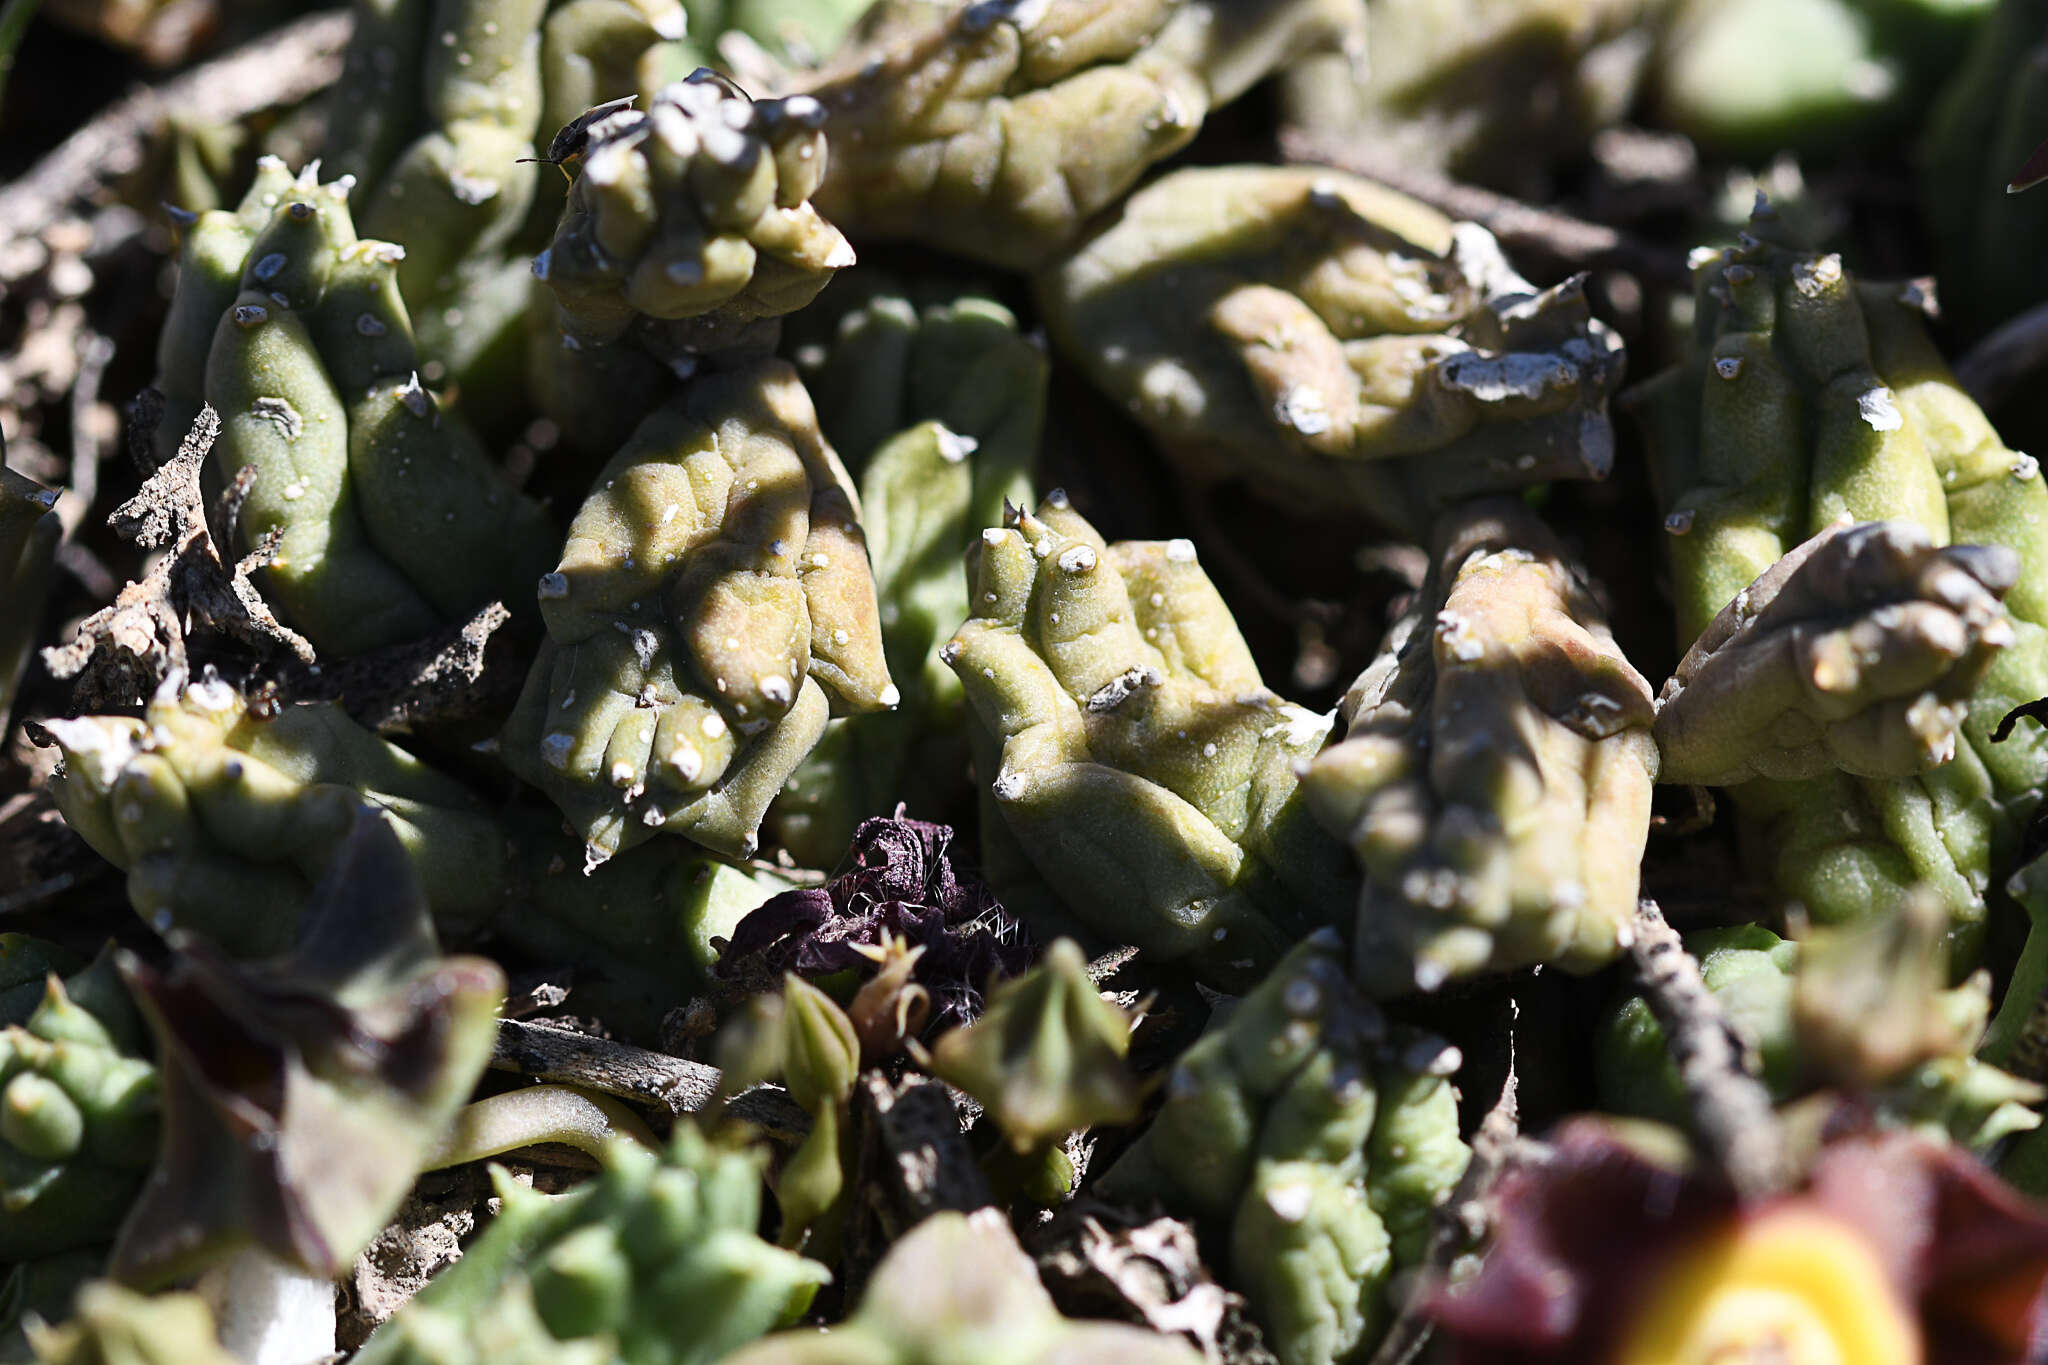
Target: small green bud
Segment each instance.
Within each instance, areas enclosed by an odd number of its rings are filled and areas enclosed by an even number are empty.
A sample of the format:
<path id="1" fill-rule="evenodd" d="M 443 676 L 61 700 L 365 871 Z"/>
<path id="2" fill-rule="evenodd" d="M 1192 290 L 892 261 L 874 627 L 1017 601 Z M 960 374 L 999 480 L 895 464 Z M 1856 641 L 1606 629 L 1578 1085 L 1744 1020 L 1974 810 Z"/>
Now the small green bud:
<path id="1" fill-rule="evenodd" d="M 860 1046 L 851 1020 L 832 998 L 794 973 L 784 975 L 784 1009 L 783 1078 L 793 1100 L 808 1111 L 846 1103 L 859 1070 Z"/>
<path id="2" fill-rule="evenodd" d="M 534 1302 L 544 1324 L 555 1337 L 566 1340 L 615 1330 L 628 1318 L 633 1291 L 633 1266 L 612 1229 L 594 1226 L 579 1229 L 550 1246 L 535 1264 L 531 1273 Z"/>
<path id="3" fill-rule="evenodd" d="M 78 1153 L 84 1139 L 85 1119 L 79 1108 L 56 1082 L 33 1072 L 15 1076 L 0 1094 L 0 1140 L 29 1158 L 47 1161 L 61 1161 Z"/>
<path id="4" fill-rule="evenodd" d="M 979 1020 L 941 1036 L 932 1052 L 932 1073 L 980 1101 L 1019 1152 L 1042 1148 L 1071 1132 L 1102 1124 L 1124 1124 L 1137 1117 L 1142 1091 L 1127 1062 L 1133 1016 L 1102 997 L 1088 974 L 1086 957 L 1071 939 L 1057 940 L 1042 961 L 1021 976 L 995 987 Z"/>

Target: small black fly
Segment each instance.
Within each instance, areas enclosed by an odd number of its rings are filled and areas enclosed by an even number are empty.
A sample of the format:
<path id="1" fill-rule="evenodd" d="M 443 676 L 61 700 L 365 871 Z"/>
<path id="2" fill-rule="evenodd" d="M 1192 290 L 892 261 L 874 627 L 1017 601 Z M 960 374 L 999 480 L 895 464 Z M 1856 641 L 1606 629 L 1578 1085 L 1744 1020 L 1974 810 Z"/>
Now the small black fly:
<path id="1" fill-rule="evenodd" d="M 595 107 L 576 117 L 560 129 L 551 142 L 546 155 L 519 159 L 524 162 L 551 164 L 561 168 L 565 177 L 574 178 L 569 168 L 588 151 L 592 127 L 612 115 L 631 108 L 637 101 L 638 96 L 627 96 Z"/>

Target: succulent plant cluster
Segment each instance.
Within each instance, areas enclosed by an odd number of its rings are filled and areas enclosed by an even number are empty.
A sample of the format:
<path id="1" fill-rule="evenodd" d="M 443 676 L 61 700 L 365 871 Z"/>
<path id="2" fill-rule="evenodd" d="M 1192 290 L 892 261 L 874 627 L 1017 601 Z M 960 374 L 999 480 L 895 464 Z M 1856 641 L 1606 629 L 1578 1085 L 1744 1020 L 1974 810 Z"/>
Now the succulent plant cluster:
<path id="1" fill-rule="evenodd" d="M 990 264 L 1022 270 L 1040 264 L 1074 240 L 1092 216 L 1123 198 L 1148 168 L 1191 142 L 1210 113 L 1299 56 L 1328 49 L 1359 56 L 1362 19 L 1354 7 L 1328 0 L 999 0 L 962 6 L 912 5 L 877 7 L 806 89 L 827 111 L 828 126 L 842 141 L 819 193 L 819 208 L 854 236 L 923 242 Z"/>
<path id="2" fill-rule="evenodd" d="M 1409 612 L 1394 623 L 1378 657 L 1344 697 L 1345 734 L 1311 761 L 1302 781 L 1310 809 L 1355 852 L 1366 875 L 1355 934 L 1356 972 L 1370 990 L 1398 995 L 1412 984 L 1430 990 L 1450 978 L 1542 961 L 1582 970 L 1614 958 L 1633 911 L 1659 761 L 1648 685 L 1620 653 L 1587 579 L 1539 520 L 1509 500 L 1481 500 L 1448 512 L 1435 526 L 1432 566 Z"/>
<path id="3" fill-rule="evenodd" d="M 708 377 L 648 417 L 600 474 L 597 486 L 572 522 L 557 567 L 538 582 L 548 637 L 502 739 L 509 765 L 555 798 L 585 840 L 593 864 L 666 831 L 730 856 L 751 856 L 766 807 L 821 737 L 830 715 L 892 708 L 900 699 L 882 648 L 874 584 L 853 489 L 838 458 L 819 431 L 810 398 L 788 364 L 770 359 Z"/>
<path id="4" fill-rule="evenodd" d="M 158 387 L 166 397 L 159 458 L 168 458 L 204 404 L 222 414 L 211 470 L 218 485 L 254 469 L 238 521 L 248 544 L 276 536 L 262 585 L 285 617 L 327 654 L 346 656 L 413 640 L 495 599 L 525 605 L 527 585 L 544 564 L 555 535 L 547 512 L 504 483 L 478 438 L 421 383 L 421 358 L 400 284 L 406 246 L 357 236 L 345 181 L 319 183 L 311 167 L 294 176 L 280 160 L 267 159 L 237 209 L 205 212 L 184 228 L 177 293 L 158 346 Z"/>
<path id="5" fill-rule="evenodd" d="M 707 72 L 659 91 L 647 111 L 620 110 L 585 128 L 582 164 L 554 239 L 535 263 L 535 274 L 551 288 L 572 337 L 601 342 L 614 340 L 637 320 L 681 321 L 714 312 L 739 323 L 789 313 L 809 303 L 838 270 L 854 263 L 851 245 L 809 202 L 827 172 L 822 106 L 807 96 L 754 102 Z"/>
<path id="6" fill-rule="evenodd" d="M 1732 670 L 1743 639 L 1777 633 L 1790 649 L 1780 684 L 1806 695 L 1753 742 L 1793 752 L 1749 761 L 1758 778 L 1733 788 L 1747 836 L 1776 887 L 1825 923 L 1857 919 L 1922 883 L 1934 889 L 1964 933 L 1983 922 L 1995 866 L 2011 866 L 2025 824 L 2048 781 L 2048 749 L 2037 732 L 1990 740 L 2004 714 L 2048 686 L 2041 651 L 2043 606 L 2035 597 L 2048 490 L 2035 460 L 2007 448 L 1984 415 L 1956 387 L 1925 329 L 1918 291 L 1857 280 L 1837 255 L 1785 246 L 1767 208 L 1738 246 L 1702 254 L 1696 267 L 1696 341 L 1687 363 L 1646 384 L 1637 406 L 1650 436 L 1651 472 L 1665 510 L 1680 643 L 1707 650 L 1681 667 L 1665 705 L 1679 705 L 1718 651 Z M 1839 521 L 1907 523 L 1894 529 L 1850 531 L 1787 566 L 1782 561 Z M 1659 740 L 1690 725 L 1674 715 Z M 1860 635 L 1851 616 L 1872 612 Z"/>
<path id="7" fill-rule="evenodd" d="M 0 1163 L 4 1163 L 4 1186 L 0 1186 L 0 1262 L 28 1264 L 111 1241 L 155 1156 L 161 1113 L 159 1074 L 145 1053 L 143 1027 L 108 953 L 63 977 L 68 955 L 56 946 L 13 933 L 0 941 L 0 1103 Z"/>
<path id="8" fill-rule="evenodd" d="M 447 922 L 488 916 L 504 861 L 500 833 L 483 803 L 458 783 L 360 727 L 332 704 L 287 707 L 272 716 L 217 678 L 172 679 L 154 696 L 142 717 L 88 715 L 45 726 L 66 763 L 53 793 L 68 822 L 99 854 L 128 873 L 128 900 L 153 929 L 198 932 L 240 957 L 279 954 L 294 941 L 313 889 L 366 802 L 385 812 L 415 862 L 435 911 Z"/>
<path id="9" fill-rule="evenodd" d="M 709 1365 L 798 1312 L 828 1275 L 821 1266 L 760 1240 L 755 1231 L 760 1203 L 759 1162 L 742 1152 L 719 1148 L 685 1122 L 663 1152 L 649 1153 L 622 1142 L 605 1151 L 602 1174 L 567 1195 L 549 1196 L 521 1186 L 500 1168 L 494 1175 L 502 1210 L 487 1232 L 461 1260 L 374 1337 L 357 1358 L 367 1365 L 441 1365 L 484 1358 L 511 1361 L 629 1362 L 633 1365 Z"/>
<path id="10" fill-rule="evenodd" d="M 67 344 L 0 358 L 0 712 L 23 727 L 0 761 L 0 922 L 0 1024 L 0 1362 L 280 1359 L 248 1284 L 294 1285 L 333 1347 L 366 1364 L 823 1365 L 1653 1361 L 1749 1359 L 2019 1365 L 2048 1329 L 2048 1176 L 2048 484 L 2034 458 L 2038 204 L 2001 195 L 2039 138 L 2043 0 L 359 0 L 319 105 L 259 119 L 180 109 L 134 179 L 184 195 L 163 297 L 132 317 L 59 270 L 15 305 L 29 243 L 0 251 L 0 327 L 80 327 L 69 426 L 19 420 Z M 139 488 L 99 530 L 96 385 L 141 383 L 126 337 L 155 333 L 154 386 L 134 407 Z M 1902 187 L 1906 130 L 1926 132 L 1918 191 Z M 157 249 L 139 230 L 73 264 Z M 335 1337 L 326 1285 L 355 1283 Z"/>
<path id="11" fill-rule="evenodd" d="M 1120 399 L 1192 479 L 1242 478 L 1262 495 L 1323 507 L 1342 505 L 1388 525 L 1407 526 L 1458 498 L 1561 479 L 1605 477 L 1614 455 L 1605 402 L 1621 373 L 1619 340 L 1590 314 L 1579 279 L 1540 292 L 1513 271 L 1490 234 L 1359 177 L 1308 167 L 1221 167 L 1172 173 L 1143 187 L 1071 254 L 1042 272 L 1038 292 L 1054 337 L 1096 383 Z"/>
<path id="12" fill-rule="evenodd" d="M 1246 983 L 1277 959 L 1289 936 L 1342 898 L 1349 878 L 1340 855 L 1307 815 L 1296 772 L 1323 744 L 1329 721 L 1270 692 L 1190 541 L 1106 543 L 1057 491 L 1035 513 L 1012 508 L 1003 526 L 984 529 L 967 568 L 972 615 L 941 653 L 963 685 L 991 765 L 985 779 L 995 807 L 983 839 L 1012 841 L 1070 914 L 1099 941 L 1132 943 L 1163 960 L 1182 961 L 1212 981 Z"/>
<path id="13" fill-rule="evenodd" d="M 1440 1040 L 1393 1025 L 1351 985 L 1335 935 L 1323 930 L 1300 944 L 1240 1002 L 1229 1018 L 1186 1051 L 1166 1081 L 1166 1099 L 1149 1129 L 1104 1177 L 1105 1193 L 1132 1200 L 1157 1199 L 1170 1210 L 1227 1229 L 1227 1281 L 1245 1292 L 1275 1354 L 1286 1365 L 1322 1365 L 1354 1358 L 1385 1330 L 1387 1285 L 1396 1270 L 1420 1258 L 1433 1209 L 1454 1187 L 1467 1164 L 1450 1077 L 1459 1067 L 1458 1053 Z"/>

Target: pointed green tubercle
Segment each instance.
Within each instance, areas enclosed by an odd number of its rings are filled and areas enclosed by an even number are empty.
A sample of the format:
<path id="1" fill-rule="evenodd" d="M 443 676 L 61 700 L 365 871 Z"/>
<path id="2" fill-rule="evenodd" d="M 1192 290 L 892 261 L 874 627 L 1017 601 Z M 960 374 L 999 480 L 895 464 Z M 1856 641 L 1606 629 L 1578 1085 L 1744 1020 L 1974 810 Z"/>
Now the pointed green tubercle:
<path id="1" fill-rule="evenodd" d="M 502 1170 L 494 1172 L 502 1210 L 458 1264 L 441 1274 L 373 1337 L 357 1358 L 361 1365 L 452 1365 L 480 1360 L 587 1365 L 713 1365 L 739 1347 L 792 1318 L 829 1277 L 824 1267 L 763 1242 L 755 1232 L 760 1213 L 761 1167 L 757 1157 L 709 1143 L 687 1119 L 659 1153 L 621 1142 L 604 1153 L 602 1173 L 567 1195 L 551 1197 L 521 1186 Z"/>
<path id="2" fill-rule="evenodd" d="M 1389 1023 L 1348 981 L 1336 935 L 1324 930 L 1299 944 L 1230 1014 L 1184 1053 L 1165 1082 L 1165 1101 L 1149 1127 L 1106 1173 L 1098 1187 L 1104 1197 L 1128 1204 L 1156 1200 L 1171 1213 L 1191 1219 L 1216 1252 L 1225 1283 L 1244 1292 L 1282 1365 L 1333 1365 L 1367 1356 L 1387 1323 L 1389 1278 L 1420 1256 L 1433 1211 L 1461 1179 L 1470 1152 L 1459 1138 L 1456 1096 L 1449 1079 L 1461 1062 L 1456 1049 Z"/>
<path id="3" fill-rule="evenodd" d="M 1184 961 L 1201 979 L 1226 988 L 1253 980 L 1283 952 L 1288 935 L 1341 916 L 1355 889 L 1341 848 L 1315 825 L 1299 795 L 1297 769 L 1322 747 L 1330 722 L 1269 692 L 1225 604 L 1186 541 L 1108 543 L 1056 492 L 1035 513 L 1012 508 L 1003 526 L 984 529 L 968 560 L 972 616 L 941 652 L 959 679 L 994 761 L 976 773 L 996 807 L 983 839 L 1009 837 L 1070 914 L 1104 943 L 1133 943 L 1161 961 Z"/>
<path id="4" fill-rule="evenodd" d="M 818 427 L 809 397 L 787 364 L 766 360 L 705 377 L 649 417 L 605 468 L 573 522 L 557 568 L 540 582 L 541 611 L 549 633 L 502 738 L 507 765 L 554 798 L 584 838 L 590 866 L 663 832 L 680 835 L 730 857 L 751 856 L 766 807 L 820 737 L 829 714 L 884 710 L 900 700 L 883 655 L 873 580 L 851 483 Z"/>

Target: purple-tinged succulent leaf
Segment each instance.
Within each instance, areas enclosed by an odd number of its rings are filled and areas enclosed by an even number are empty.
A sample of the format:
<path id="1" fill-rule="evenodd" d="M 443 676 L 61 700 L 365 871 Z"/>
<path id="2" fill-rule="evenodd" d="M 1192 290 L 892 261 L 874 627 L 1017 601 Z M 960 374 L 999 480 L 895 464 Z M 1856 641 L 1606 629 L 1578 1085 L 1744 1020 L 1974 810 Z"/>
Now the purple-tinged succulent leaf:
<path id="1" fill-rule="evenodd" d="M 1660 1153 L 1635 1130 L 1596 1118 L 1573 1120 L 1559 1133 L 1551 1160 L 1512 1171 L 1497 1188 L 1494 1244 L 1476 1278 L 1432 1295 L 1430 1305 L 1452 1365 L 1617 1365 L 1653 1359 L 1720 1359 L 1716 1351 L 1756 1345 L 1777 1328 L 1802 1333 L 1808 1347 L 1831 1345 L 1843 1360 L 1909 1359 L 1933 1365 L 2021 1365 L 2048 1328 L 2048 1209 L 2023 1197 L 1957 1148 L 1910 1133 L 1861 1127 L 1848 1109 L 1811 1159 L 1803 1189 L 1743 1207 L 1726 1186 L 1685 1164 L 1681 1150 Z"/>
<path id="2" fill-rule="evenodd" d="M 505 980 L 498 966 L 476 957 L 439 957 L 418 876 L 388 823 L 362 811 L 312 898 L 294 952 L 274 962 L 241 966 L 192 935 L 173 934 L 174 958 L 161 969 L 124 956 L 122 970 L 161 1048 L 165 1137 L 161 1156 L 115 1245 L 114 1275 L 141 1286 L 167 1283 L 251 1242 L 310 1274 L 339 1275 L 392 1212 L 471 1090 L 489 1054 Z"/>

